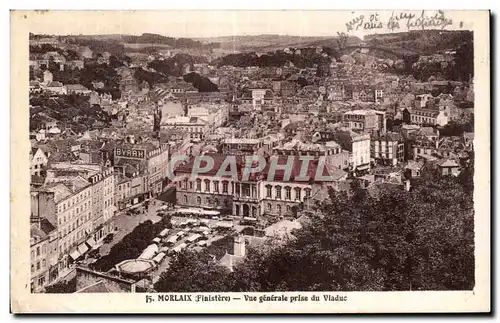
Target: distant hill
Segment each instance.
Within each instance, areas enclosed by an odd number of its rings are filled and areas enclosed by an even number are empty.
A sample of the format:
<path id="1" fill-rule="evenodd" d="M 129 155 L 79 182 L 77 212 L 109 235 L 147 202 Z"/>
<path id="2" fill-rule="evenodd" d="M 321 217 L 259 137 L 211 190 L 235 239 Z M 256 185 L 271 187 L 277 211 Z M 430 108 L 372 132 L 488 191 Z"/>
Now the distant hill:
<path id="1" fill-rule="evenodd" d="M 472 44 L 473 40 L 473 35 L 471 31 L 453 31 L 431 30 L 417 30 L 407 32 L 369 35 L 365 36 L 364 40 L 368 46 L 374 46 L 379 47 L 408 55 L 432 55 L 443 51 L 456 49 L 465 44 Z"/>
<path id="2" fill-rule="evenodd" d="M 227 49 L 241 51 L 271 51 L 288 47 L 299 47 L 322 46 L 332 46 L 339 38 L 335 36 L 309 37 L 282 35 L 247 35 L 245 36 L 228 36 L 205 38 L 194 38 L 201 42 L 206 42 L 219 43 L 221 49 Z M 350 44 L 355 44 L 360 43 L 363 41 L 357 37 L 349 37 L 347 41 Z"/>
<path id="3" fill-rule="evenodd" d="M 184 66 L 189 65 L 191 71 L 193 69 L 193 65 L 197 63 L 208 63 L 208 61 L 205 57 L 188 55 L 189 54 L 179 53 L 174 56 L 167 59 L 161 60 L 155 60 L 149 63 L 148 67 L 156 70 L 156 71 L 165 75 L 176 76 L 176 77 L 184 75 Z"/>
<path id="4" fill-rule="evenodd" d="M 178 38 L 168 37 L 157 34 L 148 33 L 144 33 L 139 36 L 133 36 L 125 35 L 121 37 L 121 40 L 126 43 L 141 44 L 151 44 L 166 45 L 170 46 L 174 48 L 216 48 L 220 45 L 213 42 L 203 43 L 199 41 L 188 38 Z"/>
<path id="5" fill-rule="evenodd" d="M 469 31 L 420 30 L 400 33 L 378 34 L 365 36 L 363 47 L 368 48 L 371 55 L 381 58 L 400 59 L 404 60 L 404 69 L 396 71 L 405 74 L 412 74 L 417 80 L 427 81 L 430 76 L 439 77 L 449 80 L 466 81 L 470 79 L 474 74 L 473 58 L 474 52 L 473 33 Z M 445 66 L 441 66 L 440 62 L 434 59 L 426 60 L 422 60 L 420 56 L 432 56 L 438 54 L 446 54 L 446 52 L 450 52 L 453 58 L 450 64 L 445 64 Z"/>

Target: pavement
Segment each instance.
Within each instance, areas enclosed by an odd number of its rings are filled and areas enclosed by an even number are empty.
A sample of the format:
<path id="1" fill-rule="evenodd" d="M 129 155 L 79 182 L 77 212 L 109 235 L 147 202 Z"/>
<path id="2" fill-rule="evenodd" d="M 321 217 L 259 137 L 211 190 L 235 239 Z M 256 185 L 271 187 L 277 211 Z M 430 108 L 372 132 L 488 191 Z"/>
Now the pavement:
<path id="1" fill-rule="evenodd" d="M 161 220 L 161 217 L 156 215 L 157 211 L 161 206 L 161 202 L 156 200 L 151 200 L 148 211 L 144 213 L 142 213 L 135 215 L 126 215 L 127 208 L 114 217 L 114 226 L 119 229 L 114 234 L 113 240 L 109 243 L 106 243 L 101 246 L 99 251 L 101 256 L 107 255 L 110 251 L 112 247 L 120 241 L 137 226 L 141 223 L 147 220 L 151 220 L 154 224 L 155 223 Z"/>

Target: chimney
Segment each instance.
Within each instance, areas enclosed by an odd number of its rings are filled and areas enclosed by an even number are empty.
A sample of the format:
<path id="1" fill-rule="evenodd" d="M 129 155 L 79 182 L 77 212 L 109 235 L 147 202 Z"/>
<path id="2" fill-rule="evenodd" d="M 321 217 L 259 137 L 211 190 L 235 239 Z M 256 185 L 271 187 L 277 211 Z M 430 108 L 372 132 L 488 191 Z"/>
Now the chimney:
<path id="1" fill-rule="evenodd" d="M 238 257 L 245 257 L 246 251 L 245 240 L 243 236 L 244 235 L 239 235 L 235 237 L 234 238 L 234 255 Z"/>
<path id="2" fill-rule="evenodd" d="M 410 191 L 411 186 L 410 184 L 410 180 L 406 180 L 405 183 L 405 191 Z"/>

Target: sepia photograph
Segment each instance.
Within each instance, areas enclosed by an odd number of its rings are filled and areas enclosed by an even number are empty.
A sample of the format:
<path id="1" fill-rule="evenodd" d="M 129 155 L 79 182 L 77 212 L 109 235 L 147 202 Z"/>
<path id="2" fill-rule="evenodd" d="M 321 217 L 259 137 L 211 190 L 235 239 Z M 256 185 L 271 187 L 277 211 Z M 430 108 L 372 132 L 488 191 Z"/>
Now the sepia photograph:
<path id="1" fill-rule="evenodd" d="M 337 11 L 11 11 L 12 25 L 17 24 L 20 39 L 11 41 L 16 52 L 13 93 L 20 98 L 12 120 L 13 193 L 18 190 L 11 229 L 12 271 L 20 280 L 11 282 L 19 298 L 11 305 L 19 311 L 30 311 L 21 297 L 33 297 L 33 308 L 62 312 L 70 308 L 46 303 L 51 296 L 67 300 L 97 293 L 100 300 L 116 296 L 115 307 L 127 293 L 136 295 L 129 310 L 155 305 L 155 311 L 182 304 L 184 312 L 203 303 L 208 312 L 213 301 L 230 312 L 239 305 L 250 311 L 263 312 L 269 305 L 290 312 L 296 306 L 322 312 L 318 307 L 359 308 L 363 291 L 372 298 L 394 295 L 434 295 L 429 300 L 454 295 L 458 302 L 471 302 L 463 311 L 489 311 L 489 193 L 489 12 L 425 10 Z M 441 311 L 436 303 L 429 311 Z"/>

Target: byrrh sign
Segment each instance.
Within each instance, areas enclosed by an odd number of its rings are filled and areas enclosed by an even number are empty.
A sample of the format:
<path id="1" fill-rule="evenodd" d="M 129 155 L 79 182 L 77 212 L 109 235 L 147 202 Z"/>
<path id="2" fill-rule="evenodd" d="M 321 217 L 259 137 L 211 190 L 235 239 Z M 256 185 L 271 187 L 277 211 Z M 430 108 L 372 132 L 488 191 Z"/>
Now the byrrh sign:
<path id="1" fill-rule="evenodd" d="M 135 158 L 140 159 L 145 159 L 146 157 L 146 150 L 144 149 L 130 149 L 116 148 L 115 151 L 115 157 Z"/>

